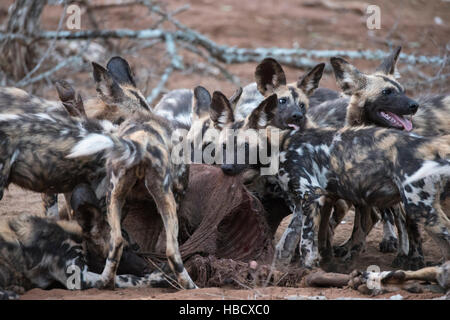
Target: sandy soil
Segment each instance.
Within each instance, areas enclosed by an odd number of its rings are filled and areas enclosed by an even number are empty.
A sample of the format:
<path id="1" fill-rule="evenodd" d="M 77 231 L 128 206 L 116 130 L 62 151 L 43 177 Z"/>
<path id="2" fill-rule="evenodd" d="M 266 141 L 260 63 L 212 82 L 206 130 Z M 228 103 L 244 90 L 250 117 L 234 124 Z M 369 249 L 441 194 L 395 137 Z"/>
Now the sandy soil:
<path id="1" fill-rule="evenodd" d="M 317 7 L 304 7 L 304 1 L 295 0 L 275 1 L 255 1 L 227 0 L 218 2 L 211 0 L 169 0 L 168 7 L 173 9 L 190 2 L 191 9 L 177 16 L 180 21 L 204 34 L 218 43 L 246 47 L 291 47 L 295 45 L 311 49 L 388 49 L 385 41 L 386 37 L 395 45 L 402 44 L 404 53 L 430 55 L 442 55 L 450 39 L 450 3 L 442 1 L 410 0 L 393 1 L 385 0 L 374 0 L 370 3 L 381 6 L 382 30 L 368 31 L 364 17 L 352 11 L 338 11 Z M 177 292 L 172 289 L 151 289 L 103 291 L 93 289 L 80 292 L 73 292 L 57 289 L 47 291 L 36 289 L 27 292 L 21 299 L 285 299 L 291 296 L 303 296 L 324 295 L 328 298 L 347 297 L 367 297 L 349 289 L 328 289 L 267 287 L 251 289 L 204 288 L 192 291 Z M 107 55 L 98 62 L 105 63 L 113 55 L 122 54 L 131 62 L 141 89 L 148 94 L 159 80 L 151 75 L 162 70 L 157 68 L 165 58 L 154 54 L 153 50 L 143 50 L 129 55 L 121 53 L 131 44 L 122 40 L 116 47 L 107 51 Z M 149 15 L 140 7 L 134 7 L 129 10 L 115 9 L 95 13 L 102 28 L 128 28 L 137 29 L 146 28 L 155 22 L 155 17 Z M 41 213 L 40 195 L 11 186 L 0 203 L 0 215 L 10 215 L 22 212 Z M 199 72 L 181 72 L 173 74 L 166 88 L 170 89 L 203 85 L 211 91 L 219 89 L 230 96 L 236 87 L 223 79 Z M 382 233 L 381 225 L 377 225 L 369 237 L 366 252 L 355 261 L 355 268 L 364 269 L 373 263 L 387 270 L 395 254 L 382 254 L 377 250 Z M 69 75 L 76 87 L 83 90 L 85 96 L 95 95 L 95 87 L 87 64 L 85 72 Z M 44 12 L 41 29 L 56 29 L 61 10 L 57 7 L 47 7 Z M 231 72 L 239 76 L 244 85 L 253 80 L 254 63 L 228 66 Z M 350 215 L 337 230 L 336 243 L 343 243 L 351 232 L 352 220 Z M 439 251 L 425 234 L 424 250 L 427 260 L 436 261 L 440 258 Z M 411 94 L 416 95 L 434 91 L 449 91 L 449 82 L 416 88 Z M 38 94 L 56 100 L 55 90 L 52 85 L 44 85 L 35 89 Z M 435 297 L 440 294 L 414 294 L 399 292 L 406 299 L 423 299 Z M 321 83 L 325 87 L 336 88 L 333 75 L 325 75 Z M 362 70 L 373 68 L 378 63 L 360 60 L 354 62 Z M 290 68 L 285 68 L 289 81 L 294 81 L 303 72 Z M 10 0 L 0 3 L 0 22 L 4 21 Z M 430 75 L 435 75 L 439 69 L 420 66 L 415 69 Z M 82 29 L 90 29 L 89 22 L 85 18 L 82 22 Z M 199 66 L 198 60 L 186 61 L 187 66 Z M 443 24 L 436 24 L 436 17 L 440 18 Z M 67 77 L 67 73 L 60 73 L 59 78 Z M 379 296 L 387 298 L 396 293 Z M 448 65 L 441 73 L 448 73 Z"/>
<path id="2" fill-rule="evenodd" d="M 25 293 L 20 299 L 61 299 L 65 300 L 78 299 L 135 299 L 139 300 L 156 299 L 167 299 L 172 300 L 187 299 L 296 299 L 307 296 L 324 296 L 329 299 L 344 298 L 370 298 L 348 288 L 341 289 L 333 288 L 314 288 L 304 287 L 301 282 L 296 288 L 277 287 L 255 288 L 243 288 L 238 290 L 234 288 L 204 288 L 192 291 L 178 291 L 168 288 L 122 289 L 111 291 L 92 289 L 78 292 L 59 289 L 46 290 L 34 289 Z M 11 186 L 0 203 L 0 218 L 17 214 L 21 212 L 29 212 L 38 215 L 42 214 L 40 203 L 40 195 Z M 396 254 L 383 254 L 378 251 L 378 245 L 382 235 L 382 225 L 378 224 L 371 233 L 368 238 L 366 251 L 354 261 L 351 267 L 353 269 L 365 270 L 369 265 L 377 265 L 383 270 L 392 270 L 390 265 Z M 349 214 L 344 219 L 343 223 L 336 229 L 335 244 L 341 244 L 350 236 L 353 224 L 353 215 Z M 437 261 L 441 258 L 439 250 L 429 237 L 424 233 L 424 249 L 426 261 Z M 379 296 L 375 298 L 387 298 L 399 294 L 405 299 L 428 299 L 441 296 L 441 294 L 431 293 L 414 294 L 404 291 L 400 291 Z M 289 217 L 286 217 L 280 226 L 276 238 L 280 235 L 289 222 Z M 60 197 L 61 204 L 64 200 Z"/>

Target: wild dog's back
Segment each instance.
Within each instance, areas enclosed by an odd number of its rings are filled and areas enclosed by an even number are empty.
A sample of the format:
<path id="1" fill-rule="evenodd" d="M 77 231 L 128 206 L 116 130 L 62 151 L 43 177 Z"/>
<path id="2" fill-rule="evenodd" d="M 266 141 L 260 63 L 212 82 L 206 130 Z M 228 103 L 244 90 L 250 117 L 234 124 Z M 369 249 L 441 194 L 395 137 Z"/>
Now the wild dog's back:
<path id="1" fill-rule="evenodd" d="M 419 109 L 413 118 L 414 132 L 420 135 L 427 136 L 435 136 L 439 135 L 450 134 L 450 95 L 434 95 L 417 98 L 420 105 Z"/>
<path id="2" fill-rule="evenodd" d="M 189 129 L 192 123 L 191 112 L 193 103 L 192 100 L 194 96 L 192 90 L 186 89 L 176 89 L 178 90 L 173 90 L 163 96 L 153 110 L 154 113 L 167 119 L 172 122 L 175 126 L 180 128 Z M 209 112 L 206 108 L 205 112 Z"/>
<path id="3" fill-rule="evenodd" d="M 66 115 L 39 113 L 37 114 L 23 114 L 19 115 L 9 114 L 0 114 L 0 133 L 2 137 L 1 152 L 0 156 L 2 165 L 1 172 L 1 181 L 2 187 L 6 187 L 9 183 L 14 183 L 24 188 L 38 192 L 47 192 L 51 190 L 57 190 L 57 192 L 70 192 L 73 186 L 88 179 L 93 179 L 104 170 L 103 163 L 100 156 L 94 158 L 88 157 L 81 159 L 65 159 L 71 149 L 77 142 L 90 133 L 99 133 L 110 130 L 114 126 L 108 121 L 88 121 L 80 122 Z"/>
<path id="4" fill-rule="evenodd" d="M 0 87 L 0 113 L 20 114 L 26 112 L 30 113 L 31 112 L 36 113 L 43 112 L 41 113 L 52 112 L 65 112 L 65 110 L 60 102 L 47 100 L 30 94 L 23 90 L 18 88 L 12 87 Z"/>

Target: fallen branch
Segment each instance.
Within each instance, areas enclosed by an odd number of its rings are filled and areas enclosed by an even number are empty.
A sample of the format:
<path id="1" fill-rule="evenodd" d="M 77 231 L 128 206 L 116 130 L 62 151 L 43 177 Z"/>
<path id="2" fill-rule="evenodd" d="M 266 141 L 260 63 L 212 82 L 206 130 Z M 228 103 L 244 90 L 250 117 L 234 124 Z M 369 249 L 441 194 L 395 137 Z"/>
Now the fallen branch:
<path id="1" fill-rule="evenodd" d="M 21 82 L 20 84 L 15 84 L 15 86 L 20 87 L 24 87 L 28 85 L 42 80 L 48 77 L 54 73 L 65 67 L 72 65 L 78 64 L 82 64 L 82 58 L 78 56 L 74 56 L 67 59 L 63 61 L 57 65 L 53 68 L 43 73 L 42 73 L 37 76 Z"/>
<path id="2" fill-rule="evenodd" d="M 440 266 L 423 268 L 416 271 L 405 271 L 401 270 L 378 272 L 362 272 L 355 270 L 350 274 L 328 273 L 321 271 L 310 274 L 306 277 L 306 285 L 313 287 L 337 287 L 339 288 L 349 286 L 364 294 L 369 294 L 374 295 L 402 290 L 413 292 L 433 291 L 445 293 L 445 291 L 450 289 L 450 260 Z M 435 283 L 434 285 L 422 284 L 422 282 L 431 283 Z"/>
<path id="3" fill-rule="evenodd" d="M 43 31 L 35 35 L 33 38 L 22 35 L 14 34 L 0 33 L 0 40 L 11 37 L 29 41 L 38 40 L 62 39 L 71 40 L 82 40 L 98 38 L 105 39 L 137 39 L 141 40 L 146 39 L 162 39 L 164 42 L 168 34 L 176 41 L 181 41 L 190 43 L 201 47 L 218 60 L 227 64 L 238 63 L 259 62 L 265 57 L 270 56 L 276 59 L 281 63 L 287 65 L 300 68 L 309 68 L 315 64 L 311 59 L 326 59 L 335 56 L 340 56 L 352 59 L 381 60 L 389 53 L 379 50 L 365 50 L 361 51 L 343 50 L 310 50 L 298 48 L 280 48 L 276 47 L 270 48 L 244 48 L 230 47 L 218 44 L 203 35 L 196 32 L 188 31 L 169 31 L 161 29 L 148 29 L 140 30 L 118 29 L 116 30 L 89 30 L 73 32 L 69 31 L 63 31 L 59 32 L 51 31 Z M 405 54 L 401 53 L 399 59 L 406 63 L 411 64 L 439 65 L 444 63 L 447 58 L 443 58 L 438 56 L 418 56 Z"/>

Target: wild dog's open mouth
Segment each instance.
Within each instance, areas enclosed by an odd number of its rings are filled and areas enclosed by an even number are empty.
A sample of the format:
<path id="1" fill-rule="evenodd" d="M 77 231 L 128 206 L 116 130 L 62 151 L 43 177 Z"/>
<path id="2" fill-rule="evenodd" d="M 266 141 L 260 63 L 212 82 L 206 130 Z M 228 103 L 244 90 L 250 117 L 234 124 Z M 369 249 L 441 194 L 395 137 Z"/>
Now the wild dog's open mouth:
<path id="1" fill-rule="evenodd" d="M 381 117 L 388 121 L 391 125 L 395 127 L 404 129 L 406 131 L 410 131 L 414 128 L 413 127 L 411 119 L 406 118 L 406 115 L 402 116 L 400 116 L 388 111 L 380 111 L 379 113 Z M 412 115 L 409 116 L 412 118 Z"/>
<path id="2" fill-rule="evenodd" d="M 294 129 L 292 130 L 296 130 L 300 129 L 300 126 L 299 126 L 295 124 L 291 124 L 293 123 L 289 124 L 288 123 L 288 127 Z"/>

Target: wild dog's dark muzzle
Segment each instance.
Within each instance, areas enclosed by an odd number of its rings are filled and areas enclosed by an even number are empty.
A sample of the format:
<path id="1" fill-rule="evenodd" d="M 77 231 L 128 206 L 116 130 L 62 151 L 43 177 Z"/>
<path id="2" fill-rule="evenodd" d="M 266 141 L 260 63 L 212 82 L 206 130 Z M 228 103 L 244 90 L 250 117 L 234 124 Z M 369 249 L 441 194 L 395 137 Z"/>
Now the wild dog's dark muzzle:
<path id="1" fill-rule="evenodd" d="M 295 130 L 300 129 L 300 127 L 302 127 L 305 121 L 305 116 L 302 112 L 298 111 L 291 113 L 287 118 L 285 122 L 286 122 L 287 127 L 291 128 Z"/>
<path id="2" fill-rule="evenodd" d="M 411 113 L 411 114 L 415 114 L 417 111 L 419 107 L 419 105 L 416 101 L 412 100 L 411 101 L 408 107 Z"/>
<path id="3" fill-rule="evenodd" d="M 221 168 L 224 174 L 231 176 L 237 175 L 243 171 L 248 167 L 247 165 L 231 164 L 223 164 L 222 163 Z"/>

